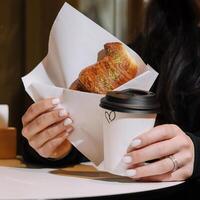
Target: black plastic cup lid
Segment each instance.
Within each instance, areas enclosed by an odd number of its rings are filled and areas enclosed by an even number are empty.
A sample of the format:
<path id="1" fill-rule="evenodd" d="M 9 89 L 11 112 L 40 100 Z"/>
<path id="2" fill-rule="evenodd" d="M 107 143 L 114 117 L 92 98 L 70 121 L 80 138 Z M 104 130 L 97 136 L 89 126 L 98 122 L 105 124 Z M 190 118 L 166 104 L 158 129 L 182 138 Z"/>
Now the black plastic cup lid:
<path id="1" fill-rule="evenodd" d="M 117 91 L 112 91 L 107 93 L 106 96 L 101 99 L 100 106 L 101 107 L 108 110 L 121 112 L 132 113 L 141 113 L 149 114 L 158 113 L 160 109 L 160 105 L 156 97 L 155 93 L 141 90 L 131 89 L 125 89 L 127 90 Z"/>

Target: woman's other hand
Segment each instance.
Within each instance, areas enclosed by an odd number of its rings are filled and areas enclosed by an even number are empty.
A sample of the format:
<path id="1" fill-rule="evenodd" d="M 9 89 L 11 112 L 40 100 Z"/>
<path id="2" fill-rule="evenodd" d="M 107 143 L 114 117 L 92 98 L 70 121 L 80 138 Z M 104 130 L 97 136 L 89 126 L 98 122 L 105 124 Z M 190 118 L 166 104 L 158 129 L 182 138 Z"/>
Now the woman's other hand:
<path id="1" fill-rule="evenodd" d="M 194 146 L 192 141 L 178 126 L 174 125 L 162 125 L 156 127 L 134 139 L 128 149 L 127 155 L 125 155 L 124 160 L 127 166 L 127 176 L 131 177 L 136 180 L 149 181 L 178 181 L 185 180 L 191 176 L 193 172 L 194 158 Z"/>
<path id="2" fill-rule="evenodd" d="M 56 98 L 54 99 L 46 99 L 31 105 L 22 118 L 23 128 L 22 133 L 24 137 L 28 140 L 30 146 L 41 156 L 45 158 L 49 158 L 60 159 L 67 155 L 71 149 L 71 145 L 67 139 L 69 134 L 73 131 L 72 120 L 67 112 L 60 104 L 60 98 Z"/>

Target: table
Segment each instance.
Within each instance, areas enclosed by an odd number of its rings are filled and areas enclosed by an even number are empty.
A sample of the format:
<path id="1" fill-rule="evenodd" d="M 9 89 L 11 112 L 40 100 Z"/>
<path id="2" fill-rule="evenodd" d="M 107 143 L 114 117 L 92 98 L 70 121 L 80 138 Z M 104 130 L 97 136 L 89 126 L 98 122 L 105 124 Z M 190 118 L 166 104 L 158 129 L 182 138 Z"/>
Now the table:
<path id="1" fill-rule="evenodd" d="M 0 160 L 0 199 L 9 199 L 7 198 L 16 199 L 22 199 L 20 194 L 27 193 L 26 199 L 40 199 L 65 199 L 67 189 L 69 194 L 67 199 L 129 199 L 168 199 L 172 198 L 183 199 L 194 199 L 194 194 L 198 194 L 200 183 L 199 181 L 190 181 L 182 183 L 152 183 L 153 190 L 142 192 L 143 187 L 149 186 L 150 183 L 130 183 L 129 179 L 111 175 L 107 173 L 97 171 L 93 166 L 84 164 L 63 168 L 38 168 L 38 166 L 28 166 L 21 161 L 21 159 L 17 159 L 13 160 Z M 36 197 L 37 193 L 44 192 L 46 189 L 46 194 L 37 198 Z M 135 193 L 134 188 L 141 192 Z"/>

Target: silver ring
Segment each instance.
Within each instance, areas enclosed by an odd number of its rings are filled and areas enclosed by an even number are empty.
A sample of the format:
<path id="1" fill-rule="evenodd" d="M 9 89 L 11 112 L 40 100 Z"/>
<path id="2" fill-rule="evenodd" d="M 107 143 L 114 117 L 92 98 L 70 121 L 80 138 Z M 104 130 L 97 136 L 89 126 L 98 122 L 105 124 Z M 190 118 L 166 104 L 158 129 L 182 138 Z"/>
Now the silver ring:
<path id="1" fill-rule="evenodd" d="M 172 155 L 168 157 L 172 162 L 173 163 L 173 167 L 172 172 L 176 171 L 179 167 L 179 165 L 177 159 Z"/>

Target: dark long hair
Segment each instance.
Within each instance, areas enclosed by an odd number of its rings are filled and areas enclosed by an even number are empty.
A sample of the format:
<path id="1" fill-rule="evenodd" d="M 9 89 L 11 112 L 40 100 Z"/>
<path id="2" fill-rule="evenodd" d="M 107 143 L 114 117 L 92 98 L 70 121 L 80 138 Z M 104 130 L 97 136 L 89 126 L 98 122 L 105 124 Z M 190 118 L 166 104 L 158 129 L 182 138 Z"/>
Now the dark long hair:
<path id="1" fill-rule="evenodd" d="M 195 0 L 151 0 L 147 12 L 144 33 L 145 40 L 142 57 L 159 72 L 159 78 L 157 83 L 156 92 L 161 103 L 162 118 L 168 123 L 174 123 L 178 125 L 186 131 L 195 131 L 200 130 L 200 58 L 200 45 L 199 40 L 200 36 L 200 32 L 197 26 L 198 22 L 198 18 L 196 12 L 196 7 Z"/>

